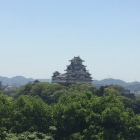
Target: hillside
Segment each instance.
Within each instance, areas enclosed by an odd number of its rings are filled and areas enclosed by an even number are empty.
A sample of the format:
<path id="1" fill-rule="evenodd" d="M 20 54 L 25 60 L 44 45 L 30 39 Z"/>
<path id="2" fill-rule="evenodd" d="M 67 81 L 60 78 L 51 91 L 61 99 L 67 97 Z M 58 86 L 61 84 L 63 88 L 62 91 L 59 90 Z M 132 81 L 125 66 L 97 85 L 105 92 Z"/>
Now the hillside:
<path id="1" fill-rule="evenodd" d="M 135 91 L 140 91 L 140 82 L 136 81 L 134 82 L 128 83 L 122 80 L 118 79 L 108 78 L 110 79 L 105 79 L 98 81 L 100 80 L 93 80 L 93 84 L 98 87 L 108 85 L 119 85 L 123 86 L 127 89 Z M 32 82 L 36 79 L 30 78 L 26 78 L 22 76 L 17 76 L 10 78 L 0 76 L 0 81 L 2 81 L 2 84 L 5 85 L 9 84 L 12 85 L 23 85 L 29 83 L 27 82 Z M 37 79 L 42 82 L 47 82 L 51 83 L 51 79 Z"/>
<path id="2" fill-rule="evenodd" d="M 17 76 L 10 78 L 0 76 L 0 81 L 2 81 L 2 84 L 5 85 L 10 84 L 11 85 L 15 85 L 15 84 L 19 85 L 23 85 L 29 83 L 27 82 L 32 82 L 36 79 L 30 78 L 26 78 L 22 76 Z M 38 79 L 39 81 L 44 82 L 51 82 L 51 80 L 49 79 Z"/>
<path id="3" fill-rule="evenodd" d="M 111 84 L 115 85 L 119 85 L 126 86 L 127 84 L 129 84 L 124 81 L 117 79 L 110 78 L 108 79 L 104 79 L 99 81 L 97 80 L 93 80 L 93 84 L 98 85 L 113 85 Z"/>
<path id="4" fill-rule="evenodd" d="M 108 79 L 104 79 L 100 81 L 96 80 L 93 80 L 93 84 L 98 87 L 108 85 L 119 85 L 123 86 L 127 89 L 137 92 L 138 91 L 140 91 L 140 82 L 136 81 L 134 82 L 128 83 L 119 79 L 114 79 L 110 78 Z"/>

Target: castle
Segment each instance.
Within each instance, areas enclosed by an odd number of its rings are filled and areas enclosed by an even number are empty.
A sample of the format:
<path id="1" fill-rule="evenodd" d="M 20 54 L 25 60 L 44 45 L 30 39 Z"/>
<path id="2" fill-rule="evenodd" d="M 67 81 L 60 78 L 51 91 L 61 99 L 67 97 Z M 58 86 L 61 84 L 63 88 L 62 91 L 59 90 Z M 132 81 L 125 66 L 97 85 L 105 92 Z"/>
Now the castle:
<path id="1" fill-rule="evenodd" d="M 52 79 L 52 83 L 57 83 L 63 85 L 69 85 L 77 83 L 81 83 L 92 84 L 92 78 L 90 73 L 86 70 L 86 66 L 85 66 L 81 63 L 85 61 L 83 60 L 78 56 L 79 57 L 74 57 L 71 61 L 70 59 L 71 64 L 67 66 L 66 73 L 62 74 L 57 71 L 53 73 Z"/>

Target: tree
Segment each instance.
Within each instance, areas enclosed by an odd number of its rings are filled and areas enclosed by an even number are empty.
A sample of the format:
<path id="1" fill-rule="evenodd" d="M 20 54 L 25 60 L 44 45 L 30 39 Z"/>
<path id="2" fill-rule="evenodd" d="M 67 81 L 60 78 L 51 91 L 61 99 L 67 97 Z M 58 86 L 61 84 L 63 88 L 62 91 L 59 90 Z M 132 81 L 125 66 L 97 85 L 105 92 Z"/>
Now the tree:
<path id="1" fill-rule="evenodd" d="M 30 96 L 20 96 L 20 97 L 16 99 L 13 105 L 14 110 L 13 111 L 13 115 L 11 120 L 13 123 L 11 130 L 11 132 L 17 133 L 21 133 L 27 131 L 31 131 L 31 132 L 35 131 L 44 132 L 49 132 L 49 127 L 51 124 L 51 117 L 50 115 L 48 106 L 40 99 L 35 98 Z"/>

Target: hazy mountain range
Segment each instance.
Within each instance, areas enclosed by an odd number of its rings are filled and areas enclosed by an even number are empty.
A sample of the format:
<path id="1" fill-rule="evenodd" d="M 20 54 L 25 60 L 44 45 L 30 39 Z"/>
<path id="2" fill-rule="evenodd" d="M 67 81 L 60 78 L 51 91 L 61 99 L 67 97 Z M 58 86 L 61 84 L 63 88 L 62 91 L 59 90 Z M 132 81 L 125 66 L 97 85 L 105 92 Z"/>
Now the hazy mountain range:
<path id="1" fill-rule="evenodd" d="M 140 91 L 140 82 L 136 81 L 134 82 L 128 83 L 122 80 L 118 79 L 108 78 L 109 79 L 105 79 L 98 81 L 100 80 L 95 80 L 94 79 L 93 84 L 97 86 L 112 85 L 112 84 L 115 85 L 119 85 L 123 86 L 128 89 L 136 91 Z M 0 81 L 2 81 L 2 84 L 5 85 L 9 84 L 12 85 L 23 85 L 29 83 L 27 82 L 32 82 L 37 79 L 30 78 L 26 78 L 22 76 L 17 76 L 10 78 L 0 76 Z M 51 80 L 51 79 L 38 79 L 39 81 L 44 82 L 49 82 L 50 84 Z"/>
<path id="2" fill-rule="evenodd" d="M 140 82 L 137 81 L 133 82 L 128 83 L 130 82 L 126 82 L 122 80 L 118 79 L 108 78 L 109 79 L 105 79 L 98 81 L 100 80 L 95 80 L 94 79 L 93 84 L 98 85 L 112 85 L 110 84 L 117 85 L 128 86 L 132 85 L 136 85 L 140 84 Z"/>
<path id="3" fill-rule="evenodd" d="M 0 81 L 2 81 L 2 84 L 5 85 L 10 84 L 11 85 L 15 85 L 15 84 L 19 85 L 23 85 L 29 83 L 27 82 L 32 82 L 36 80 L 37 79 L 30 78 L 26 78 L 22 76 L 17 76 L 10 78 L 0 76 Z M 51 82 L 51 79 L 38 79 L 39 81 L 44 82 Z"/>
<path id="4" fill-rule="evenodd" d="M 140 82 L 137 81 L 133 82 L 126 82 L 122 80 L 118 79 L 108 78 L 110 79 L 105 79 L 98 81 L 99 80 L 94 80 L 93 83 L 94 85 L 98 86 L 113 85 L 120 85 L 126 88 L 127 89 L 137 92 L 140 91 Z"/>

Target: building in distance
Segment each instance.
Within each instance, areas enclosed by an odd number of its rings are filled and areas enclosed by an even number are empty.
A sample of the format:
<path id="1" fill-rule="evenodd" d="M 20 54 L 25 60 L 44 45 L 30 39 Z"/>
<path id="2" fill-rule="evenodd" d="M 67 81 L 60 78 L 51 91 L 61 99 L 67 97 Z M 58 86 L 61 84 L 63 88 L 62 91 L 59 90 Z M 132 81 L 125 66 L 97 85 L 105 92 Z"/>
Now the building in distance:
<path id="1" fill-rule="evenodd" d="M 78 56 L 79 57 L 75 57 L 71 60 L 70 61 L 70 65 L 67 66 L 66 73 L 62 74 L 57 71 L 54 72 L 52 78 L 52 83 L 57 83 L 62 85 L 66 85 L 66 86 L 77 83 L 81 83 L 92 84 L 92 79 L 91 75 L 88 71 L 87 69 L 86 71 L 86 65 L 85 67 L 82 63 L 85 61 L 83 60 Z"/>

